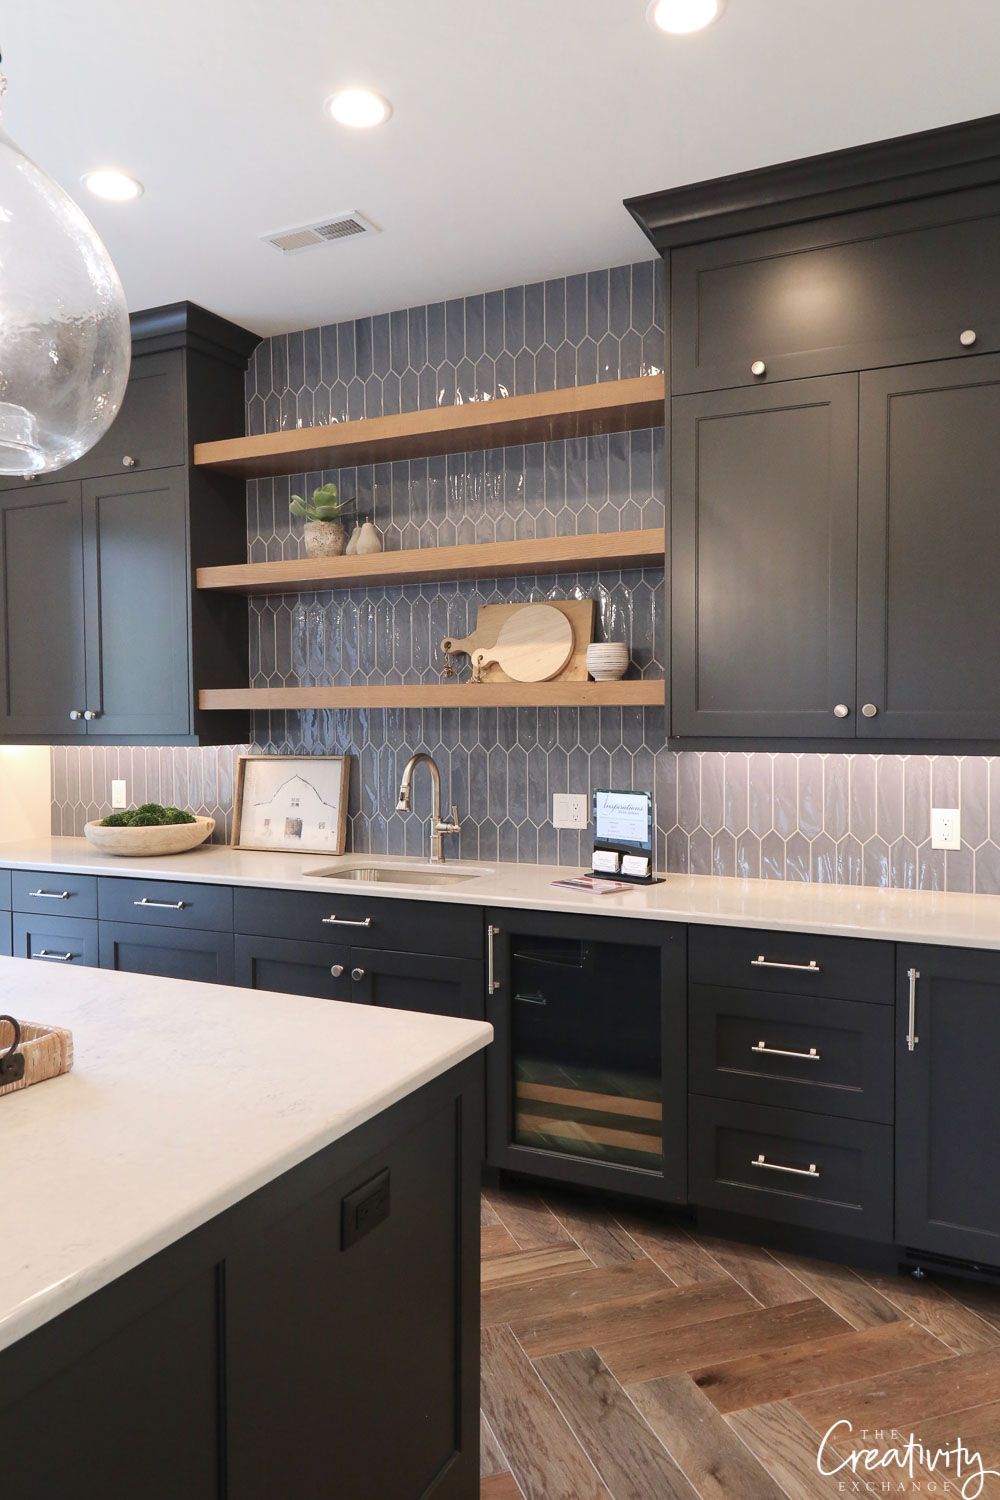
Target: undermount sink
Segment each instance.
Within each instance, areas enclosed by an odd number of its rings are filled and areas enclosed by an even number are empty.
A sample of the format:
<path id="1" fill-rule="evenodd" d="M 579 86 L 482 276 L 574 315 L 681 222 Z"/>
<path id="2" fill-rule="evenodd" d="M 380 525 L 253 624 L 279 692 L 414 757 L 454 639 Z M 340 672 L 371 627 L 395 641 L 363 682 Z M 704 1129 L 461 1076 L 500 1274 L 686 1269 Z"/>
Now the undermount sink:
<path id="1" fill-rule="evenodd" d="M 420 866 L 362 865 L 358 864 L 320 870 L 312 873 L 319 877 L 353 882 L 428 885 L 449 885 L 477 879 L 491 871 L 441 867 Z"/>

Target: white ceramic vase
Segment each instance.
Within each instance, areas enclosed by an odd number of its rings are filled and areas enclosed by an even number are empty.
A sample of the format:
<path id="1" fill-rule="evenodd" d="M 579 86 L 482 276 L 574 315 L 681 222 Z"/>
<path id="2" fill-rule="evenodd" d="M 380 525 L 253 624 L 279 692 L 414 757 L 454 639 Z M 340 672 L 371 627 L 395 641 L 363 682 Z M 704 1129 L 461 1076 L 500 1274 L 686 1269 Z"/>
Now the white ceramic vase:
<path id="1" fill-rule="evenodd" d="M 610 642 L 606 643 L 593 643 L 586 648 L 586 664 L 590 676 L 598 681 L 617 680 L 623 677 L 629 662 L 628 646 L 623 642 Z"/>

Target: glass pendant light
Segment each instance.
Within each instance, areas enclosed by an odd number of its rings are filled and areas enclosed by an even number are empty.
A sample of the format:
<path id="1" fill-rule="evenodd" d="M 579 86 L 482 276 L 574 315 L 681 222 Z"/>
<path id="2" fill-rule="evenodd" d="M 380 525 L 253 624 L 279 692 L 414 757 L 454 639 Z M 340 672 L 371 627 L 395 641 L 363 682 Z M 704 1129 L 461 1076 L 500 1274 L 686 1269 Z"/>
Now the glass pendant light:
<path id="1" fill-rule="evenodd" d="M 121 282 L 105 248 L 79 206 L 0 129 L 0 475 L 29 475 L 55 471 L 86 453 L 108 429 L 120 406 L 128 379 L 131 351 L 129 316 Z M 7 86 L 0 73 L 0 96 Z"/>

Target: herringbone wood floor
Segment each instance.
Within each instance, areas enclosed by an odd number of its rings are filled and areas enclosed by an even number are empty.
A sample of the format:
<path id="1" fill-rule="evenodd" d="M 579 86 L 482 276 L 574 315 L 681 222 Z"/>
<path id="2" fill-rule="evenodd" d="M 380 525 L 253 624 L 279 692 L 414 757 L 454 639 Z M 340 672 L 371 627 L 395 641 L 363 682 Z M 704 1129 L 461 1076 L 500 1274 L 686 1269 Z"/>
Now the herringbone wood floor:
<path id="1" fill-rule="evenodd" d="M 483 1346 L 481 1500 L 803 1500 L 835 1500 L 855 1494 L 934 1494 L 961 1493 L 952 1468 L 908 1474 L 889 1468 L 861 1476 L 822 1477 L 815 1466 L 821 1434 L 846 1417 L 855 1435 L 838 1452 L 871 1445 L 872 1431 L 912 1433 L 932 1449 L 951 1447 L 959 1437 L 991 1467 L 1000 1468 L 1000 1289 L 953 1279 L 917 1282 L 710 1238 L 669 1224 L 658 1214 L 591 1200 L 503 1189 L 485 1193 L 482 1204 Z M 981 1493 L 985 1500 L 1000 1500 L 1000 1479 L 991 1479 Z"/>

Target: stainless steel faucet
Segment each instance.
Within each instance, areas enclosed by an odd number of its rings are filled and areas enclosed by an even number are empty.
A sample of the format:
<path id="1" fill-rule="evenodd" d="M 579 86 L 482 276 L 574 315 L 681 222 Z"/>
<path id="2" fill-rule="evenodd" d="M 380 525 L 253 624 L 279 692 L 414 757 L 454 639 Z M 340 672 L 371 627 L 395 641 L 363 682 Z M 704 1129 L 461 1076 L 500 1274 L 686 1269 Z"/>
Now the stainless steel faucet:
<path id="1" fill-rule="evenodd" d="M 451 822 L 443 821 L 441 815 L 441 785 L 439 771 L 433 758 L 424 752 L 417 752 L 409 760 L 403 772 L 396 811 L 410 812 L 410 794 L 412 775 L 416 766 L 422 762 L 427 764 L 432 780 L 432 812 L 430 820 L 430 848 L 429 863 L 436 864 L 444 862 L 442 839 L 444 834 L 457 834 L 460 830 L 457 805 L 453 805 Z"/>

